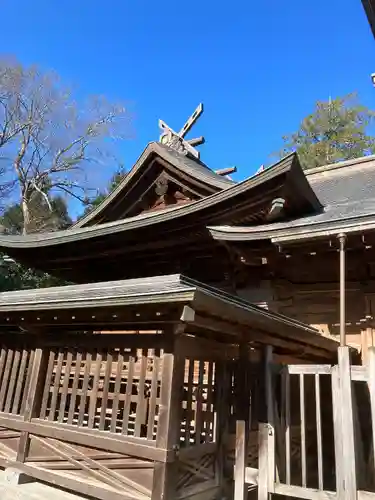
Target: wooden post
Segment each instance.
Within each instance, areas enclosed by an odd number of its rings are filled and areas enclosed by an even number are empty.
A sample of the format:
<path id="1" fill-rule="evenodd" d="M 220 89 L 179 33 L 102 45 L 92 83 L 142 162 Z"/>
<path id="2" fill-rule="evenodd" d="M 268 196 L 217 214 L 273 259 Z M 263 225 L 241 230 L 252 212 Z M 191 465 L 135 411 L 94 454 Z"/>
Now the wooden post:
<path id="1" fill-rule="evenodd" d="M 33 417 L 37 416 L 40 409 L 43 396 L 43 388 L 45 380 L 45 373 L 47 365 L 47 359 L 46 352 L 41 348 L 35 349 L 30 380 L 26 401 L 24 413 L 24 420 L 29 423 Z M 17 452 L 17 461 L 24 462 L 27 456 L 29 450 L 30 442 L 29 432 L 23 431 L 21 434 Z"/>
<path id="2" fill-rule="evenodd" d="M 340 252 L 340 346 L 342 347 L 346 345 L 345 324 L 345 317 L 346 313 L 345 306 L 346 308 L 345 299 L 345 273 L 346 269 L 345 258 L 345 248 L 346 236 L 344 233 L 340 233 L 338 236 L 340 247 L 339 254 Z"/>
<path id="3" fill-rule="evenodd" d="M 173 347 L 165 350 L 162 359 L 161 395 L 160 396 L 159 417 L 157 430 L 156 443 L 157 447 L 169 450 L 177 449 L 179 444 L 181 406 L 184 377 L 185 359 L 179 347 L 178 339 L 172 339 L 171 343 Z M 173 461 L 165 463 L 156 463 L 153 481 L 152 496 L 152 500 L 172 500 L 176 497 L 175 486 L 177 481 L 178 469 L 177 459 Z"/>
<path id="4" fill-rule="evenodd" d="M 333 415 L 334 433 L 335 457 L 336 486 L 337 496 L 338 499 L 344 498 L 344 479 L 343 456 L 343 437 L 341 413 L 341 398 L 339 372 L 338 366 L 333 366 L 331 374 L 332 392 Z"/>
<path id="5" fill-rule="evenodd" d="M 357 496 L 356 465 L 356 460 L 354 432 L 353 405 L 350 366 L 350 355 L 348 347 L 338 347 L 338 354 L 339 390 L 339 397 L 337 398 L 339 405 L 338 409 L 341 422 L 341 437 L 342 455 L 340 458 L 336 455 L 336 471 L 338 466 L 342 467 L 342 471 L 344 483 L 344 495 L 341 497 L 346 500 L 355 500 Z M 334 409 L 336 415 L 337 409 Z"/>
<path id="6" fill-rule="evenodd" d="M 372 468 L 369 467 L 370 474 L 369 475 L 371 478 L 375 473 L 375 348 L 371 347 L 368 351 L 368 384 L 370 396 L 371 410 L 372 434 L 372 446 L 373 460 L 369 460 L 370 465 L 372 461 Z"/>
<path id="7" fill-rule="evenodd" d="M 235 406 L 236 416 L 236 439 L 235 462 L 235 492 L 234 496 L 235 500 L 244 500 L 248 490 L 245 486 L 245 471 L 247 463 L 249 432 L 250 399 L 249 388 L 249 357 L 247 344 L 241 344 L 239 347 L 239 357 L 236 374 L 235 388 L 236 394 L 236 402 Z"/>
<path id="8" fill-rule="evenodd" d="M 273 411 L 272 376 L 271 368 L 272 358 L 272 347 L 268 345 L 265 349 L 262 366 L 263 370 L 263 392 L 265 403 L 263 406 L 263 414 L 259 420 L 258 463 L 259 474 L 258 483 L 258 500 L 268 500 L 268 494 L 274 492 L 275 462 L 275 445 L 274 434 Z"/>

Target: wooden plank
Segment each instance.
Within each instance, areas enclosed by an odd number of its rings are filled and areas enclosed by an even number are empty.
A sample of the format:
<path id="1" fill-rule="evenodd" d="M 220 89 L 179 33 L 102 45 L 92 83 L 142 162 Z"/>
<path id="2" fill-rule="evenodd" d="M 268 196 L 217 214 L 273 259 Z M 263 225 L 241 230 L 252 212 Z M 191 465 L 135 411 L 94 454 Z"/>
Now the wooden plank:
<path id="1" fill-rule="evenodd" d="M 145 422 L 146 409 L 145 406 L 146 402 L 145 397 L 145 380 L 147 368 L 148 354 L 148 350 L 143 348 L 141 357 L 140 370 L 138 384 L 138 398 L 136 411 L 136 415 L 134 435 L 140 438 L 141 434 L 141 427 Z"/>
<path id="2" fill-rule="evenodd" d="M 196 399 L 195 422 L 195 444 L 201 444 L 203 421 L 203 384 L 204 370 L 205 362 L 202 360 L 198 360 L 198 383 L 196 389 Z"/>
<path id="3" fill-rule="evenodd" d="M 158 447 L 170 449 L 179 444 L 180 420 L 183 383 L 184 377 L 185 359 L 179 348 L 177 343 L 173 352 L 164 352 L 162 360 L 162 376 L 160 402 L 159 417 L 156 441 Z"/>
<path id="4" fill-rule="evenodd" d="M 13 399 L 15 387 L 17 379 L 17 374 L 19 365 L 21 358 L 21 352 L 19 348 L 15 349 L 11 372 L 9 382 L 8 390 L 4 408 L 4 412 L 8 413 L 11 411 L 11 407 Z"/>
<path id="5" fill-rule="evenodd" d="M 333 420 L 334 430 L 335 461 L 336 485 L 337 495 L 339 499 L 344 498 L 344 485 L 343 456 L 343 449 L 341 409 L 340 381 L 339 376 L 338 366 L 334 366 L 332 370 L 331 380 L 332 386 Z"/>
<path id="6" fill-rule="evenodd" d="M 186 419 L 185 438 L 185 442 L 189 444 L 191 442 L 192 406 L 193 389 L 194 381 L 194 363 L 195 365 L 194 359 L 188 359 L 189 366 L 188 371 L 187 387 L 186 404 Z"/>
<path id="7" fill-rule="evenodd" d="M 259 470 L 258 477 L 258 500 L 269 500 L 268 487 L 268 435 L 269 431 L 267 423 L 260 422 L 258 425 L 258 466 Z"/>
<path id="8" fill-rule="evenodd" d="M 302 486 L 306 488 L 307 482 L 306 459 L 306 430 L 305 407 L 305 401 L 304 378 L 304 374 L 299 374 L 300 382 L 300 414 L 301 436 L 301 466 Z"/>
<path id="9" fill-rule="evenodd" d="M 84 418 L 86 405 L 87 401 L 87 395 L 89 382 L 89 378 L 91 371 L 92 354 L 89 352 L 86 353 L 85 366 L 83 380 L 81 394 L 79 407 L 78 426 L 82 426 Z"/>
<path id="10" fill-rule="evenodd" d="M 24 421 L 28 423 L 35 416 L 40 412 L 41 405 L 43 394 L 43 389 L 47 364 L 46 356 L 44 352 L 41 348 L 37 348 L 34 353 L 33 362 L 27 396 L 26 397 L 26 401 L 24 413 Z M 28 454 L 30 442 L 29 432 L 22 432 L 19 441 L 17 451 L 17 460 L 20 462 L 24 462 Z"/>
<path id="11" fill-rule="evenodd" d="M 206 416 L 205 427 L 206 441 L 210 440 L 211 442 L 213 439 L 213 430 L 214 408 L 213 396 L 214 374 L 214 362 L 210 361 L 208 364 L 207 385 L 206 408 Z"/>
<path id="12" fill-rule="evenodd" d="M 14 350 L 12 349 L 8 349 L 7 352 L 6 362 L 5 364 L 4 373 L 1 385 L 0 394 L 0 411 L 4 411 L 4 407 L 5 399 L 7 391 L 12 365 Z"/>
<path id="13" fill-rule="evenodd" d="M 245 472 L 245 480 L 246 484 L 254 485 L 258 485 L 258 480 L 259 472 L 257 468 L 250 467 L 246 467 Z"/>
<path id="14" fill-rule="evenodd" d="M 315 387 L 316 409 L 316 422 L 317 444 L 317 449 L 318 471 L 318 478 L 319 490 L 323 490 L 323 463 L 322 440 L 322 436 L 321 413 L 321 405 L 320 382 L 320 375 L 315 373 Z"/>
<path id="15" fill-rule="evenodd" d="M 342 424 L 342 435 L 346 437 L 343 440 L 343 454 L 342 456 L 345 479 L 344 499 L 348 500 L 355 500 L 357 495 L 356 470 L 356 462 L 354 436 L 353 408 L 352 403 L 352 392 L 350 372 L 350 355 L 348 347 L 338 347 L 338 362 L 340 382 L 341 407 L 346 409 L 341 412 Z"/>
<path id="16" fill-rule="evenodd" d="M 63 422 L 65 418 L 66 404 L 71 372 L 71 368 L 73 357 L 72 351 L 69 349 L 66 359 L 65 372 L 64 374 L 62 387 L 60 400 L 60 404 L 58 416 L 58 422 Z"/>
<path id="17" fill-rule="evenodd" d="M 178 453 L 179 460 L 190 460 L 195 459 L 203 455 L 208 454 L 213 454 L 217 451 L 218 445 L 215 441 L 210 443 L 203 443 L 199 445 L 186 447 L 180 449 Z"/>
<path id="18" fill-rule="evenodd" d="M 166 448 L 156 447 L 155 441 L 149 441 L 144 439 L 127 436 L 116 435 L 95 429 L 82 428 L 81 430 L 75 426 L 66 424 L 52 423 L 48 421 L 35 418 L 30 422 L 25 422 L 22 418 L 18 419 L 13 416 L 0 416 L 0 425 L 12 429 L 29 432 L 41 436 L 48 437 L 82 445 L 129 455 L 143 459 L 164 462 L 170 459 L 170 453 Z"/>
<path id="19" fill-rule="evenodd" d="M 124 358 L 122 353 L 120 352 L 117 359 L 117 367 L 115 379 L 114 393 L 114 397 L 113 401 L 112 410 L 111 426 L 110 428 L 111 432 L 116 432 L 117 419 L 118 415 L 119 401 L 119 395 L 121 387 Z"/>
<path id="20" fill-rule="evenodd" d="M 372 442 L 373 464 L 373 468 L 375 468 L 375 347 L 368 348 L 368 372 L 369 376 L 368 385 L 370 397 L 371 411 L 372 437 Z M 371 472 L 374 473 L 374 470 Z"/>
<path id="21" fill-rule="evenodd" d="M 19 372 L 18 377 L 14 398 L 12 410 L 12 413 L 19 413 L 21 405 L 21 400 L 22 388 L 25 382 L 26 378 L 26 374 L 27 364 L 29 356 L 29 353 L 27 349 L 23 349 Z"/>
<path id="22" fill-rule="evenodd" d="M 248 365 L 249 363 L 248 348 L 246 344 L 239 345 L 239 358 L 237 364 L 235 383 L 236 396 L 235 407 L 236 431 L 235 464 L 234 491 L 234 500 L 245 500 L 247 493 L 247 489 L 245 486 L 245 470 L 247 465 L 248 451 L 249 425 L 250 403 L 248 389 Z"/>
<path id="23" fill-rule="evenodd" d="M 323 491 L 318 490 L 299 486 L 279 484 L 275 484 L 275 493 L 286 497 L 290 497 L 311 500 L 334 500 L 339 499 L 335 492 Z"/>
<path id="24" fill-rule="evenodd" d="M 131 403 L 131 399 L 133 386 L 134 366 L 136 353 L 136 349 L 132 349 L 129 357 L 128 366 L 127 378 L 126 387 L 126 397 L 124 407 L 123 415 L 123 419 L 122 434 L 128 435 L 129 431 L 129 418 Z"/>
<path id="25" fill-rule="evenodd" d="M 332 369 L 331 365 L 288 365 L 287 368 L 289 374 L 303 374 L 307 375 L 311 374 L 315 375 L 316 374 L 330 374 Z"/>
<path id="26" fill-rule="evenodd" d="M 55 362 L 55 351 L 51 350 L 49 354 L 49 358 L 48 363 L 45 383 L 44 388 L 43 397 L 40 415 L 40 418 L 46 418 L 47 408 L 49 400 L 51 389 L 51 385 L 54 368 Z"/>
<path id="27" fill-rule="evenodd" d="M 95 419 L 97 408 L 97 396 L 100 377 L 101 368 L 102 360 L 102 354 L 97 350 L 95 360 L 95 368 L 92 392 L 90 398 L 89 412 L 88 419 L 88 428 L 95 428 Z"/>
<path id="28" fill-rule="evenodd" d="M 261 420 L 258 425 L 258 454 L 258 465 L 259 469 L 258 484 L 258 500 L 268 500 L 269 494 L 274 491 L 275 475 L 275 445 L 274 438 L 273 415 L 272 373 L 271 371 L 272 353 L 272 347 L 266 346 L 263 350 L 263 364 L 261 373 L 262 375 L 261 381 L 263 382 L 260 387 L 260 403 L 265 392 L 265 411 L 262 412 Z"/>
<path id="29" fill-rule="evenodd" d="M 3 376 L 5 372 L 4 367 L 5 369 L 5 364 L 7 356 L 7 349 L 4 347 L 1 348 L 0 359 L 0 387 L 1 387 Z"/>
<path id="30" fill-rule="evenodd" d="M 234 495 L 235 500 L 245 500 L 245 491 L 247 494 L 247 488 L 245 488 L 245 472 L 247 457 L 247 430 L 248 422 L 241 420 L 236 420 L 236 447 L 235 458 Z"/>
<path id="31" fill-rule="evenodd" d="M 358 496 L 358 500 L 375 500 L 375 492 L 364 491 L 358 490 L 357 494 Z"/>
<path id="32" fill-rule="evenodd" d="M 354 381 L 360 381 L 367 382 L 368 378 L 368 367 L 366 366 L 355 365 L 350 367 L 351 375 L 351 380 Z"/>
<path id="33" fill-rule="evenodd" d="M 78 470 L 82 470 L 100 481 L 105 483 L 111 486 L 115 486 L 117 488 L 124 488 L 124 483 L 117 478 L 112 471 L 102 466 L 99 471 L 91 467 L 91 463 L 94 461 L 83 454 L 80 455 L 85 461 L 79 461 L 72 457 L 73 453 L 79 453 L 78 450 L 55 440 L 46 439 L 35 436 L 33 437 L 44 446 L 50 449 L 55 453 L 75 465 Z M 142 494 L 139 498 L 143 498 Z M 134 484 L 131 485 L 134 489 Z M 103 475 L 103 468 L 105 472 Z M 87 466 L 85 462 L 89 464 Z M 96 465 L 100 465 L 97 462 Z M 128 493 L 130 493 L 127 487 Z"/>
<path id="34" fill-rule="evenodd" d="M 268 433 L 268 452 L 267 456 L 268 460 L 268 489 L 270 493 L 274 493 L 275 475 L 275 456 L 276 452 L 275 445 L 275 427 L 274 422 L 275 418 L 274 397 L 272 374 L 272 367 L 273 349 L 270 345 L 265 348 L 265 381 L 266 387 L 267 409 L 267 419 L 269 432 Z"/>
<path id="35" fill-rule="evenodd" d="M 56 370 L 52 392 L 51 403 L 48 418 L 49 421 L 55 421 L 55 415 L 57 404 L 61 379 L 62 368 L 64 357 L 64 351 L 60 349 L 58 353 L 57 360 Z"/>
<path id="36" fill-rule="evenodd" d="M 147 439 L 154 439 L 155 416 L 156 414 L 156 401 L 157 397 L 158 385 L 160 366 L 160 350 L 154 350 L 153 357 L 153 368 L 151 384 L 151 390 L 149 402 L 149 411 L 147 429 Z"/>
<path id="37" fill-rule="evenodd" d="M 219 487 L 216 479 L 209 480 L 186 487 L 175 497 L 170 497 L 177 500 L 201 499 L 206 500 L 210 500 L 218 497 L 218 489 Z"/>
<path id="38" fill-rule="evenodd" d="M 109 486 L 106 488 L 101 486 L 97 483 L 94 484 L 82 478 L 74 478 L 70 475 L 63 474 L 52 471 L 42 470 L 37 467 L 26 464 L 22 464 L 15 462 L 8 461 L 7 465 L 12 466 L 29 476 L 44 482 L 50 483 L 84 495 L 102 500 L 134 500 L 134 496 L 124 494 L 124 492 L 119 492 Z"/>
<path id="39" fill-rule="evenodd" d="M 81 368 L 82 356 L 82 352 L 78 351 L 76 355 L 74 376 L 73 380 L 72 391 L 70 399 L 70 404 L 68 414 L 68 418 L 67 423 L 72 424 L 76 409 L 77 395 L 78 388 Z"/>
<path id="40" fill-rule="evenodd" d="M 24 414 L 29 390 L 32 372 L 34 364 L 35 353 L 35 349 L 32 349 L 30 353 L 29 360 L 26 377 L 25 385 L 22 398 L 21 409 L 19 413 Z"/>
<path id="41" fill-rule="evenodd" d="M 96 467 L 115 482 L 119 484 L 123 487 L 129 488 L 147 497 L 151 497 L 151 490 L 136 482 L 128 478 L 109 469 L 104 465 L 81 452 L 75 448 L 65 443 L 57 442 L 54 440 L 50 440 L 55 444 L 60 445 L 60 447 L 65 448 L 69 454 L 70 458 L 74 454 L 78 455 L 81 460 L 87 462 L 87 463 L 92 471 Z"/>
<path id="42" fill-rule="evenodd" d="M 103 385 L 103 395 L 101 403 L 101 408 L 99 426 L 99 430 L 104 430 L 106 422 L 106 416 L 108 405 L 108 398 L 110 379 L 111 374 L 112 370 L 112 364 L 113 358 L 111 353 L 107 352 L 105 364 L 105 371 Z"/>
<path id="43" fill-rule="evenodd" d="M 291 444 L 290 427 L 291 423 L 290 408 L 290 375 L 288 370 L 284 370 L 285 399 L 285 448 L 286 480 L 286 484 L 290 484 L 291 480 Z"/>

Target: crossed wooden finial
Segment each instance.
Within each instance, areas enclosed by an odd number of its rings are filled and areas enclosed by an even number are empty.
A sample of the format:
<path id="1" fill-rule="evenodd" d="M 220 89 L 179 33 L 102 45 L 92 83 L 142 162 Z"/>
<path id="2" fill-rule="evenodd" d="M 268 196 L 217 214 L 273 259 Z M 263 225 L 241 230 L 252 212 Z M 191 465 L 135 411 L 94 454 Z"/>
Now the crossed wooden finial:
<path id="1" fill-rule="evenodd" d="M 159 139 L 161 143 L 170 147 L 184 154 L 189 154 L 199 159 L 200 155 L 199 151 L 196 150 L 195 147 L 206 142 L 203 136 L 185 141 L 185 136 L 191 129 L 203 112 L 203 105 L 201 102 L 193 113 L 188 119 L 178 133 L 169 127 L 164 121 L 159 119 L 159 128 L 163 131 Z"/>

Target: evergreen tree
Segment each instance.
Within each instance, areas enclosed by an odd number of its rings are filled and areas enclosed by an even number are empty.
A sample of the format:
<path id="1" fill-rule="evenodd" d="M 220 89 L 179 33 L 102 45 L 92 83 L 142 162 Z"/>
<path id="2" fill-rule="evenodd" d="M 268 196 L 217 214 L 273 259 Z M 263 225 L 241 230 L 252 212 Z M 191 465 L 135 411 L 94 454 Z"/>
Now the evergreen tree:
<path id="1" fill-rule="evenodd" d="M 291 152 L 297 151 L 303 168 L 307 169 L 341 161 L 360 157 L 375 153 L 375 137 L 370 134 L 368 130 L 374 119 L 375 112 L 360 104 L 354 93 L 331 100 L 317 102 L 313 113 L 304 118 L 297 132 L 283 137 L 284 147 L 277 155 L 281 157 Z"/>
<path id="2" fill-rule="evenodd" d="M 87 200 L 85 208 L 81 218 L 89 213 L 104 201 L 107 196 L 119 185 L 126 175 L 126 171 L 124 167 L 120 165 L 120 167 L 115 173 L 112 177 L 108 186 L 106 190 L 98 193 L 98 195 L 89 201 Z"/>

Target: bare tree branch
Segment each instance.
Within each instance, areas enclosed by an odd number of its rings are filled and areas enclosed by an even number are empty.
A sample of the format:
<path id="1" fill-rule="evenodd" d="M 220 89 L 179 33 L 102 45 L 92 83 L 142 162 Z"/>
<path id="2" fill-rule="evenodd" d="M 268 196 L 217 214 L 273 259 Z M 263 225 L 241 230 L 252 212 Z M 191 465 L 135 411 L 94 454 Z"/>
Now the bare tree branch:
<path id="1" fill-rule="evenodd" d="M 94 97 L 84 105 L 79 106 L 74 100 L 70 92 L 62 86 L 57 75 L 41 72 L 35 67 L 24 67 L 17 62 L 0 61 L 0 161 L 0 201 L 5 198 L 9 190 L 18 187 L 26 231 L 32 217 L 32 202 L 35 193 L 43 199 L 48 209 L 52 210 L 51 197 L 58 191 L 81 202 L 88 198 L 81 195 L 100 183 L 100 177 L 105 172 L 102 159 L 109 158 L 111 148 L 115 142 L 125 138 L 129 129 L 129 117 L 124 105 L 111 103 L 101 96 Z M 93 179 L 97 173 L 99 179 L 90 186 L 87 179 Z"/>

